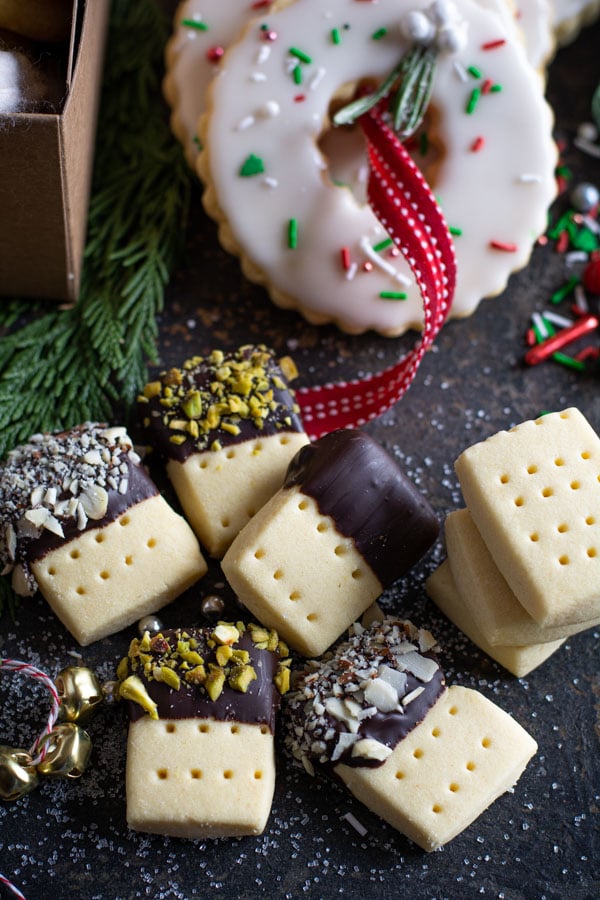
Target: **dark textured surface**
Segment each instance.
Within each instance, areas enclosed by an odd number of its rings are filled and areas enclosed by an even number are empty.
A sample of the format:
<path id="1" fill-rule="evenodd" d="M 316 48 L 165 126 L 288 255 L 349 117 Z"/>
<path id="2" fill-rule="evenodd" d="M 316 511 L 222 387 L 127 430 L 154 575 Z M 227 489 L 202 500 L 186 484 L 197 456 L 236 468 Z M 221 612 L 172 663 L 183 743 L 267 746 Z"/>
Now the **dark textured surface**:
<path id="1" fill-rule="evenodd" d="M 92 767 L 79 782 L 51 781 L 14 805 L 0 805 L 0 871 L 17 882 L 29 900 L 206 897 L 361 897 L 427 900 L 485 897 L 509 900 L 592 900 L 600 895 L 600 844 L 598 833 L 600 770 L 600 684 L 598 676 L 599 629 L 571 638 L 552 658 L 526 678 L 516 679 L 481 653 L 440 615 L 424 595 L 423 581 L 445 554 L 439 542 L 425 560 L 384 595 L 384 606 L 432 629 L 443 645 L 441 660 L 448 682 L 476 687 L 516 717 L 534 736 L 540 748 L 513 793 L 504 795 L 470 828 L 439 853 L 425 855 L 333 784 L 312 780 L 280 754 L 277 788 L 268 830 L 260 838 L 196 843 L 130 833 L 125 824 L 124 772 L 126 727 L 122 710 L 106 706 L 88 727 L 94 743 Z M 546 307 L 549 294 L 566 281 L 565 261 L 549 247 L 537 247 L 528 268 L 512 278 L 503 296 L 485 302 L 471 319 L 448 323 L 402 403 L 367 428 L 397 459 L 430 501 L 440 518 L 462 504 L 452 462 L 467 445 L 546 410 L 575 405 L 600 429 L 599 373 L 578 374 L 550 362 L 532 370 L 522 367 L 523 337 L 532 311 Z M 382 369 L 412 344 L 413 336 L 393 341 L 372 336 L 347 337 L 330 328 L 312 328 L 294 314 L 275 310 L 262 291 L 244 280 L 235 261 L 218 248 L 213 225 L 203 217 L 197 195 L 189 231 L 188 254 L 170 288 L 162 332 L 162 364 L 180 364 L 185 356 L 260 339 L 295 357 L 305 385 Z M 572 140 L 579 122 L 589 119 L 592 90 L 600 79 L 600 28 L 596 26 L 559 54 L 551 70 L 549 97 L 557 114 L 557 135 L 565 141 L 565 158 L 575 177 L 600 183 L 600 162 L 573 149 Z M 80 650 L 38 597 L 22 605 L 16 622 L 2 621 L 1 653 L 34 662 L 54 674 Z M 12 675 L 0 679 L 1 741 L 27 747 L 46 717 L 46 695 Z M 136 630 L 131 629 L 84 650 L 82 659 L 107 680 Z M 189 625 L 200 620 L 200 591 L 193 591 L 163 612 L 166 626 Z M 215 566 L 201 591 L 208 594 L 222 580 Z M 343 816 L 351 812 L 367 830 L 362 837 Z"/>

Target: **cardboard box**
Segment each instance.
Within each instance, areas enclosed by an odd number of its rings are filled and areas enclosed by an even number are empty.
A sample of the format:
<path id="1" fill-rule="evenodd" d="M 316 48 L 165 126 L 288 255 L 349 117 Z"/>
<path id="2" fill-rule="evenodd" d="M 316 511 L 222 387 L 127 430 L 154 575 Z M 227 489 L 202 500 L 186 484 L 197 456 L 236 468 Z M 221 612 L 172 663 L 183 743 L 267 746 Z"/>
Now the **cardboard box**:
<path id="1" fill-rule="evenodd" d="M 65 50 L 68 54 L 65 98 L 59 113 L 0 113 L 0 295 L 75 301 L 79 292 L 87 219 L 97 113 L 110 0 L 74 0 L 73 20 L 70 41 Z"/>

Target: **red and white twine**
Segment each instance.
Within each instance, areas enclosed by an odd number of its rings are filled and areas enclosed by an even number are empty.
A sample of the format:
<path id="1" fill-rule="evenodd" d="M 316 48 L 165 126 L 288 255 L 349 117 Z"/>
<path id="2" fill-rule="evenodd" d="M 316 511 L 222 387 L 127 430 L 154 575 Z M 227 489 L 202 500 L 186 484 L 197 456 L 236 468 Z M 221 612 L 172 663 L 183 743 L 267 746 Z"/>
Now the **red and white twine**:
<path id="1" fill-rule="evenodd" d="M 358 379 L 299 389 L 297 395 L 307 433 L 315 439 L 335 429 L 359 427 L 390 409 L 403 395 L 413 381 L 420 363 L 447 318 L 456 285 L 456 258 L 450 233 L 442 213 L 424 177 L 397 136 L 384 121 L 381 108 L 377 107 L 359 119 L 367 140 L 369 164 L 368 199 L 375 214 L 408 263 L 416 280 L 423 301 L 424 321 L 420 339 L 412 350 L 396 363 L 381 372 Z"/>
<path id="2" fill-rule="evenodd" d="M 19 660 L 5 658 L 0 660 L 0 670 L 6 670 L 29 676 L 42 684 L 50 692 L 52 700 L 51 707 L 45 728 L 38 736 L 28 752 L 32 758 L 30 765 L 35 766 L 42 762 L 46 755 L 48 748 L 47 744 L 41 744 L 44 740 L 53 730 L 58 717 L 61 700 L 56 686 L 49 676 L 34 666 Z"/>

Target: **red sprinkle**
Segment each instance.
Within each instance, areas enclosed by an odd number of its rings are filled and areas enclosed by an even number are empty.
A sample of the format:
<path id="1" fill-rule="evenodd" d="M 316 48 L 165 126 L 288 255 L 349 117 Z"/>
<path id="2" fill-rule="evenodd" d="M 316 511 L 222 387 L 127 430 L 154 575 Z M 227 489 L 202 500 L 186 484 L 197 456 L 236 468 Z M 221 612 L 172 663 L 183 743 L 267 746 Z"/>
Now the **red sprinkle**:
<path id="1" fill-rule="evenodd" d="M 277 32 L 271 29 L 272 30 L 267 30 L 263 32 L 263 38 L 265 41 L 272 42 L 276 41 L 278 36 Z"/>
<path id="2" fill-rule="evenodd" d="M 473 142 L 470 148 L 472 152 L 479 152 L 483 147 L 485 143 L 485 139 L 481 136 L 478 136 Z"/>
<path id="3" fill-rule="evenodd" d="M 489 243 L 490 248 L 500 250 L 506 252 L 516 252 L 518 248 L 516 244 L 497 240 L 491 240 Z"/>
<path id="4" fill-rule="evenodd" d="M 251 4 L 251 8 L 257 10 L 268 7 L 271 5 L 272 0 L 256 0 Z"/>
<path id="5" fill-rule="evenodd" d="M 364 272 L 371 272 L 373 269 L 373 265 L 374 264 L 369 261 L 365 261 L 362 266 Z"/>
<path id="6" fill-rule="evenodd" d="M 570 240 L 568 232 L 565 230 L 560 233 L 558 237 L 555 250 L 560 253 L 566 252 L 567 248 L 568 250 Z"/>
<path id="7" fill-rule="evenodd" d="M 342 266 L 346 272 L 350 269 L 351 261 L 349 247 L 345 246 L 341 248 L 340 253 L 341 256 Z"/>
<path id="8" fill-rule="evenodd" d="M 574 358 L 579 361 L 584 362 L 589 359 L 597 359 L 600 355 L 600 348 L 595 346 L 589 345 L 577 353 Z"/>
<path id="9" fill-rule="evenodd" d="M 489 50 L 496 49 L 502 46 L 506 43 L 506 39 L 499 39 L 495 40 L 489 41 L 482 44 L 481 49 L 485 51 Z"/>
<path id="10" fill-rule="evenodd" d="M 563 347 L 583 336 L 589 332 L 597 329 L 600 324 L 599 320 L 595 315 L 589 314 L 580 318 L 571 325 L 565 328 L 528 350 L 524 358 L 526 363 L 530 365 L 535 365 L 547 359 Z"/>
<path id="11" fill-rule="evenodd" d="M 298 103 L 303 102 L 307 99 L 305 94 L 298 94 L 294 96 L 294 102 Z"/>
<path id="12" fill-rule="evenodd" d="M 493 82 L 492 80 L 488 78 L 483 83 L 481 87 L 481 92 L 485 95 L 489 94 L 493 86 Z"/>
<path id="13" fill-rule="evenodd" d="M 214 46 L 209 48 L 206 54 L 207 58 L 210 62 L 219 62 L 223 56 L 225 52 L 223 46 Z"/>

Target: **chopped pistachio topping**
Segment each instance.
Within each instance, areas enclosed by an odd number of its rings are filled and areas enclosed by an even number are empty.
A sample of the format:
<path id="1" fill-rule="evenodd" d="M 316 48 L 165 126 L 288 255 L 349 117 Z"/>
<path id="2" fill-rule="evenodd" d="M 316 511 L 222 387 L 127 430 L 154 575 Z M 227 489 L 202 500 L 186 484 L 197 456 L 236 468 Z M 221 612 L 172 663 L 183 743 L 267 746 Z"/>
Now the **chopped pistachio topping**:
<path id="1" fill-rule="evenodd" d="M 120 696 L 138 703 L 155 719 L 156 705 L 149 696 L 140 675 L 148 682 L 155 681 L 160 682 L 177 691 L 185 684 L 198 689 L 214 701 L 218 699 L 226 686 L 244 694 L 258 676 L 253 666 L 250 652 L 244 647 L 237 646 L 246 631 L 257 650 L 277 652 L 279 656 L 278 668 L 272 681 L 282 695 L 290 688 L 290 662 L 288 646 L 278 638 L 277 632 L 254 623 L 231 622 L 219 621 L 214 627 L 203 629 L 200 639 L 183 630 L 152 635 L 147 630 L 142 636 L 131 641 L 127 656 L 118 664 L 117 677 L 121 685 Z M 199 651 L 206 647 L 208 659 Z"/>
<path id="2" fill-rule="evenodd" d="M 119 686 L 119 694 L 120 698 L 133 701 L 137 703 L 149 714 L 151 719 L 158 719 L 157 704 L 152 700 L 140 678 L 134 675 L 130 675 L 121 682 Z"/>
<path id="3" fill-rule="evenodd" d="M 241 422 L 248 422 L 259 432 L 268 420 L 276 429 L 294 430 L 294 416 L 299 413 L 299 406 L 294 402 L 286 382 L 297 376 L 297 370 L 290 357 L 285 357 L 278 363 L 272 352 L 262 345 L 247 345 L 232 353 L 215 350 L 207 357 L 196 356 L 186 361 L 181 369 L 171 369 L 160 374 L 160 379 L 147 383 L 137 400 L 144 406 L 142 419 L 146 427 L 159 433 L 158 426 L 167 430 L 166 444 L 179 446 L 191 439 L 197 450 L 220 450 L 223 444 L 215 432 L 220 432 L 230 440 L 241 433 Z M 166 445 L 162 451 L 169 453 Z"/>

